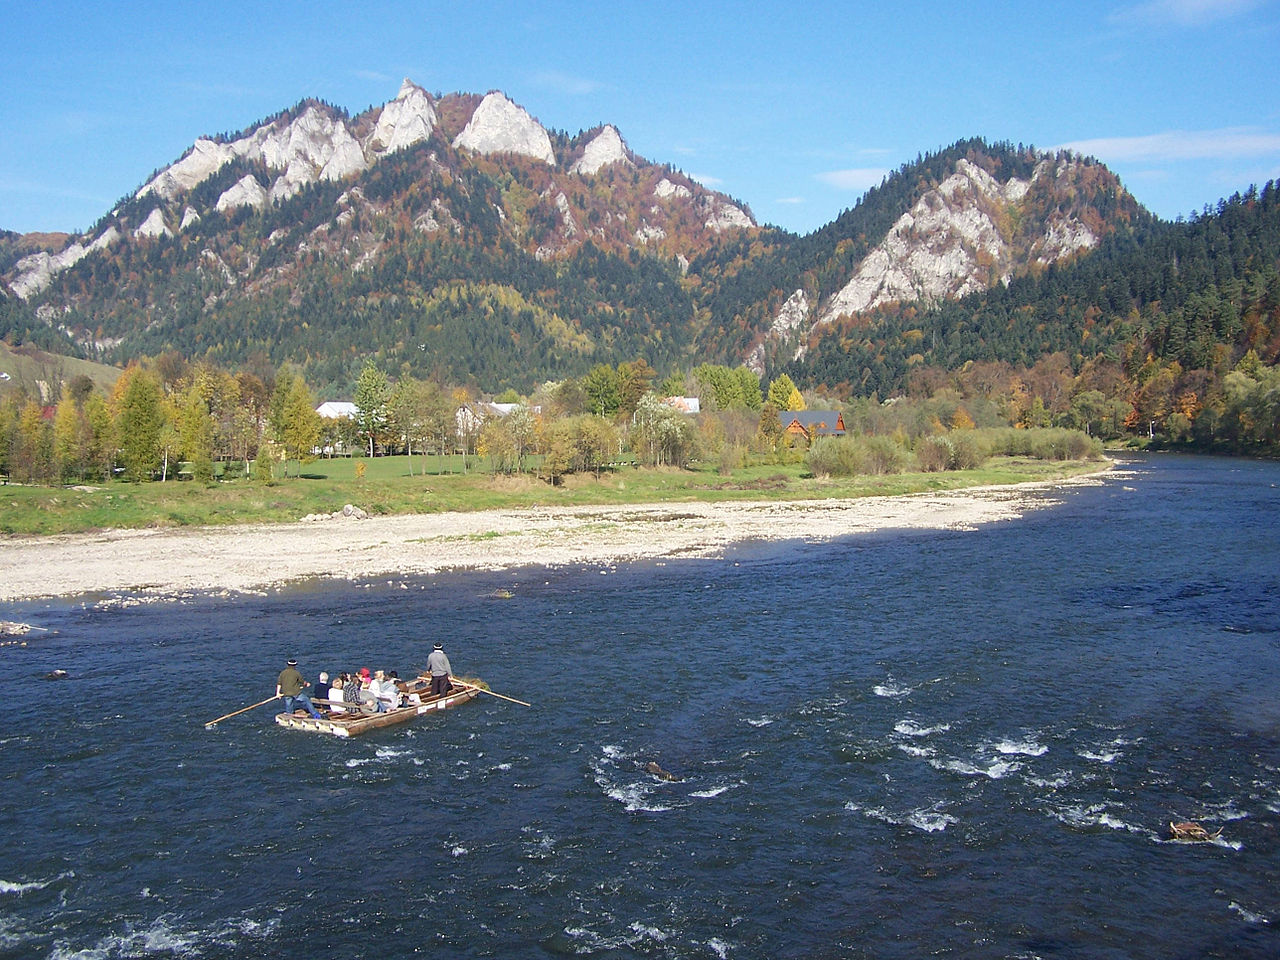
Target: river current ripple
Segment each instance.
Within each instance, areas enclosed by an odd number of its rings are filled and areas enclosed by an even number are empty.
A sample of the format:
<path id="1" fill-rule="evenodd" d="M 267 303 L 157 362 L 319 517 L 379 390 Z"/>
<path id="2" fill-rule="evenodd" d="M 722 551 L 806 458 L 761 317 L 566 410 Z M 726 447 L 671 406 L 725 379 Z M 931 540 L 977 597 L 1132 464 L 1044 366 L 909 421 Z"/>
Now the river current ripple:
<path id="1" fill-rule="evenodd" d="M 1272 957 L 1280 947 L 1280 464 L 1167 457 L 1130 460 L 1098 483 L 1045 492 L 1049 504 L 1020 519 L 966 531 L 890 532 L 821 544 L 743 545 L 723 558 L 301 585 L 256 598 L 189 597 L 157 603 L 99 596 L 0 608 L 0 615 L 52 629 L 0 654 L 13 708 L 1 732 L 0 958 L 347 957 L 1055 958 Z M 203 721 L 269 695 L 285 658 L 296 655 L 305 673 L 365 666 L 414 670 L 441 638 L 457 670 L 534 704 L 530 709 L 486 696 L 457 710 L 346 742 L 279 729 L 265 707 L 205 730 Z M 1208 845 L 1168 841 L 1169 820 L 1196 819 L 1222 834 Z M 652 760 L 681 779 L 662 781 L 644 771 Z"/>

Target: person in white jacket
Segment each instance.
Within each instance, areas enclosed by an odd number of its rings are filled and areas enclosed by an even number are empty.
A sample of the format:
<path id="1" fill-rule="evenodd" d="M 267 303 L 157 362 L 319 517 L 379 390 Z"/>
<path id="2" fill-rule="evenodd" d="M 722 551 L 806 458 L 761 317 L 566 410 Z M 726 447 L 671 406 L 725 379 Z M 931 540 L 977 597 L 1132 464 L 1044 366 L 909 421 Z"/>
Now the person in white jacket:
<path id="1" fill-rule="evenodd" d="M 388 679 L 383 670 L 377 670 L 370 691 L 375 695 L 379 712 L 384 712 L 396 709 L 399 705 L 399 691 L 394 680 Z"/>

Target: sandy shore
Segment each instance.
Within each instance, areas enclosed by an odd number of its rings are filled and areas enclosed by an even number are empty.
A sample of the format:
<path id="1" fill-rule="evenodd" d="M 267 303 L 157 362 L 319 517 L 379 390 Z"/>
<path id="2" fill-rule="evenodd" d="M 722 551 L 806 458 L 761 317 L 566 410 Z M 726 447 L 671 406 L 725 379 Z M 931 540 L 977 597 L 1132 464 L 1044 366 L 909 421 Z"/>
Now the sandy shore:
<path id="1" fill-rule="evenodd" d="M 390 575 L 423 575 L 450 569 L 494 569 L 533 564 L 552 566 L 678 556 L 715 557 L 732 543 L 756 540 L 820 541 L 863 532 L 896 529 L 971 529 L 983 524 L 1016 519 L 1028 511 L 1057 501 L 1052 492 L 1071 484 L 1100 482 L 1097 475 L 1050 483 L 978 488 L 963 491 L 847 500 L 662 504 L 451 513 L 193 529 L 113 530 L 89 534 L 11 539 L 0 545 L 0 602 L 89 593 L 171 595 L 197 591 L 259 591 L 303 578 L 329 577 L 355 580 Z"/>

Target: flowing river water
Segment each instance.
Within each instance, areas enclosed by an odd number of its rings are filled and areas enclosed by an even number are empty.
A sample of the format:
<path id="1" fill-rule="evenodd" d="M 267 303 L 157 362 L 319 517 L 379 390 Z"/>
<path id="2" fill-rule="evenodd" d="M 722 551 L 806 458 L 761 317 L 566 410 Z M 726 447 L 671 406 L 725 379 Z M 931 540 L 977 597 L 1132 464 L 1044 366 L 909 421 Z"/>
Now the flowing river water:
<path id="1" fill-rule="evenodd" d="M 164 600 L 96 596 L 0 607 L 0 616 L 51 628 L 0 652 L 12 709 L 0 733 L 0 958 L 690 957 L 729 958 L 1276 958 L 1280 941 L 1280 464 L 1154 456 L 1128 461 L 1095 484 L 1058 489 L 1024 518 L 961 531 L 897 531 L 824 543 L 746 544 L 719 558 L 552 570 L 537 568 L 361 583 L 310 582 L 261 596 Z M 283 730 L 264 707 L 205 730 L 204 721 L 269 695 L 287 656 L 307 674 L 368 666 L 413 671 L 441 639 L 456 668 L 534 706 L 483 697 L 458 709 L 347 741 Z M 1222 834 L 1210 844 L 1169 841 L 1169 821 L 1193 819 Z M 668 782 L 645 771 L 652 760 L 679 778 Z"/>

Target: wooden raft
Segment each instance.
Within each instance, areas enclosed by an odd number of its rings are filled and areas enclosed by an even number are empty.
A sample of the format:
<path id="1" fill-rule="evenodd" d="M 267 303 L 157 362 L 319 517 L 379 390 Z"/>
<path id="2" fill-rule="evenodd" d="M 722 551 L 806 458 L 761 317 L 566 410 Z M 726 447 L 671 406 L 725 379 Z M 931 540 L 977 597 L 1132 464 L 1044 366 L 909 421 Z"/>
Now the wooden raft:
<path id="1" fill-rule="evenodd" d="M 373 730 L 408 722 L 423 714 L 458 706 L 476 697 L 480 691 L 475 688 L 455 686 L 449 693 L 441 697 L 422 696 L 418 691 L 429 688 L 429 682 L 424 689 L 411 682 L 401 687 L 403 692 L 418 693 L 422 703 L 408 705 L 382 713 L 362 712 L 358 705 L 341 703 L 349 712 L 343 713 L 328 712 L 326 716 L 316 719 L 299 710 L 291 714 L 281 713 L 276 715 L 276 723 L 288 728 L 328 734 L 340 737 L 356 736 Z M 332 706 L 334 702 L 317 699 L 316 706 Z"/>

